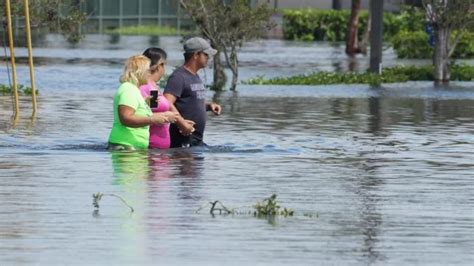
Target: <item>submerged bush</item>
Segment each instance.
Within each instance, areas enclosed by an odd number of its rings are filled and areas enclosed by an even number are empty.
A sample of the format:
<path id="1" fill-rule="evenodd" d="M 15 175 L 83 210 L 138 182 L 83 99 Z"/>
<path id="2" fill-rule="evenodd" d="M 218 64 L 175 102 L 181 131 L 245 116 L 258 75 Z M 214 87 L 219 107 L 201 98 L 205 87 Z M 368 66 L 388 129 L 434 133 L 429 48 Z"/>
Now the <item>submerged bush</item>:
<path id="1" fill-rule="evenodd" d="M 27 86 L 21 85 L 22 84 L 18 85 L 17 86 L 17 90 L 19 95 L 31 95 L 32 93 L 32 88 Z M 9 85 L 0 84 L 0 95 L 12 95 L 13 93 L 13 87 Z M 36 94 L 40 93 L 38 92 L 40 91 L 36 90 Z"/>
<path id="2" fill-rule="evenodd" d="M 243 82 L 244 84 L 267 85 L 319 85 L 342 84 L 365 84 L 378 85 L 384 83 L 390 83 L 412 81 L 424 81 L 433 80 L 433 66 L 427 66 L 417 67 L 415 66 L 397 66 L 395 67 L 383 69 L 382 75 L 371 73 L 361 73 L 351 72 L 347 73 L 327 72 L 325 71 L 312 73 L 305 75 L 300 75 L 288 77 L 279 77 L 270 79 L 266 79 L 262 76 L 257 76 L 257 77 Z M 451 68 L 451 80 L 464 81 L 472 81 L 474 78 L 474 66 L 464 65 L 453 65 Z"/>

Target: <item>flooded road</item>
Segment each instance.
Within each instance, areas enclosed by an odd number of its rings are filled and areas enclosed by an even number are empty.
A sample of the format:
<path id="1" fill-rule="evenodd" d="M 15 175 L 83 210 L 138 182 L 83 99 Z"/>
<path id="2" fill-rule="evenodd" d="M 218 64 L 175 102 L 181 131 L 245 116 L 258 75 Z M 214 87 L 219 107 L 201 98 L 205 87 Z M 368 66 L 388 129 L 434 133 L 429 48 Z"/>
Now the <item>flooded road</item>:
<path id="1" fill-rule="evenodd" d="M 361 85 L 304 86 L 259 86 L 241 85 L 238 92 L 208 93 L 208 98 L 223 104 L 223 113 L 218 118 L 210 114 L 205 137 L 210 149 L 151 150 L 146 152 L 112 153 L 104 150 L 112 122 L 112 101 L 121 69 L 118 61 L 131 50 L 105 51 L 112 63 L 95 64 L 86 60 L 66 63 L 59 61 L 38 66 L 39 109 L 36 121 L 29 118 L 30 101 L 26 96 L 21 99 L 21 118 L 15 122 L 11 121 L 11 96 L 0 96 L 0 265 L 32 264 L 47 265 L 65 264 L 226 265 L 262 265 L 375 264 L 473 265 L 474 253 L 474 83 L 454 83 L 447 87 L 435 87 L 429 82 L 392 84 L 377 88 Z M 198 213 L 194 212 L 211 201 L 219 200 L 229 208 L 242 207 L 247 210 L 275 192 L 280 205 L 295 210 L 294 217 L 257 218 L 244 213 L 237 215 L 210 215 L 206 207 Z M 116 198 L 104 195 L 97 213 L 92 205 L 92 194 L 98 192 L 118 195 L 135 209 L 134 214 Z M 19 66 L 20 76 L 24 78 L 27 68 Z M 251 74 L 253 66 L 247 66 L 241 72 Z M 7 83 L 6 77 L 0 74 L 0 83 Z"/>

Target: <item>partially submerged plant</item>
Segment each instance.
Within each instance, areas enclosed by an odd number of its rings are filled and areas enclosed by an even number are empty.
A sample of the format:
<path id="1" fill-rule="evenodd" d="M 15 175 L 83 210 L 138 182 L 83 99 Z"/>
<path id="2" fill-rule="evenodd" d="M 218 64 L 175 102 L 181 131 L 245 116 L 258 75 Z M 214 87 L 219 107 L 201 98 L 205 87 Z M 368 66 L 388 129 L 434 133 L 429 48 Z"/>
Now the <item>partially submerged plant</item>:
<path id="1" fill-rule="evenodd" d="M 121 202 L 129 208 L 131 212 L 134 212 L 134 209 L 121 197 L 115 194 L 109 193 L 111 194 L 104 194 L 99 192 L 92 194 L 93 198 L 93 202 L 92 204 L 98 211 L 99 207 L 99 202 L 102 198 L 104 196 L 110 196 L 115 197 L 121 200 Z"/>
<path id="2" fill-rule="evenodd" d="M 32 88 L 21 84 L 17 85 L 17 91 L 19 95 L 31 95 L 32 93 Z M 13 92 L 13 87 L 9 85 L 0 84 L 0 95 L 11 95 Z M 36 90 L 36 94 L 40 93 L 38 92 L 40 91 Z"/>
<path id="3" fill-rule="evenodd" d="M 292 209 L 288 209 L 286 208 L 280 209 L 280 207 L 277 203 L 276 199 L 277 195 L 273 193 L 273 195 L 268 198 L 267 198 L 261 203 L 259 202 L 254 206 L 255 210 L 253 214 L 258 217 L 263 216 L 274 216 L 278 215 L 285 216 L 293 216 L 294 212 Z"/>
<path id="4" fill-rule="evenodd" d="M 292 209 L 286 208 L 281 209 L 276 200 L 277 195 L 274 194 L 268 198 L 264 199 L 263 202 L 257 202 L 257 204 L 253 206 L 254 210 L 252 211 L 236 211 L 240 208 L 228 208 L 222 204 L 223 203 L 217 200 L 209 203 L 203 206 L 196 210 L 196 214 L 205 207 L 210 205 L 209 214 L 213 215 L 218 212 L 218 214 L 222 214 L 226 215 L 231 214 L 248 214 L 253 215 L 257 217 L 272 216 L 276 216 L 280 215 L 285 217 L 289 216 L 293 216 L 294 212 Z"/>

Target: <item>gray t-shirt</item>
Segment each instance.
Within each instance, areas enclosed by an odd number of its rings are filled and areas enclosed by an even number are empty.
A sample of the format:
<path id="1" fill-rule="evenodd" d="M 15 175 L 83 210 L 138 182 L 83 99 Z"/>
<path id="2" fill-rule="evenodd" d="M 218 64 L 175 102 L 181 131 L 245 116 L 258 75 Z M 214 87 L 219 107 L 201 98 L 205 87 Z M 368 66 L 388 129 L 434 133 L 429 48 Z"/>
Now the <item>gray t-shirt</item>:
<path id="1" fill-rule="evenodd" d="M 203 83 L 199 76 L 193 74 L 181 66 L 175 70 L 169 78 L 166 86 L 164 92 L 174 95 L 176 99 L 175 105 L 178 110 L 184 119 L 195 121 L 195 131 L 192 136 L 202 141 L 204 133 L 206 121 L 206 111 L 205 88 Z M 170 130 L 172 140 L 173 138 L 173 132 Z"/>

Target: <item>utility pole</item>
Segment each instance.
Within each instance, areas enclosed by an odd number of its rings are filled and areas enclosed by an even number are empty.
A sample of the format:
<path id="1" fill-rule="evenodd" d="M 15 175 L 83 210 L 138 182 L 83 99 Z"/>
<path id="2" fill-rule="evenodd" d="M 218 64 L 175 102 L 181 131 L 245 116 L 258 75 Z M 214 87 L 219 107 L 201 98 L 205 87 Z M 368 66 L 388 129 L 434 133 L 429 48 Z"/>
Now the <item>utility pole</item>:
<path id="1" fill-rule="evenodd" d="M 370 11 L 372 16 L 371 23 L 371 28 L 370 51 L 370 72 L 381 74 L 382 70 L 382 56 L 383 34 L 383 22 L 384 4 L 384 0 L 370 0 Z"/>

